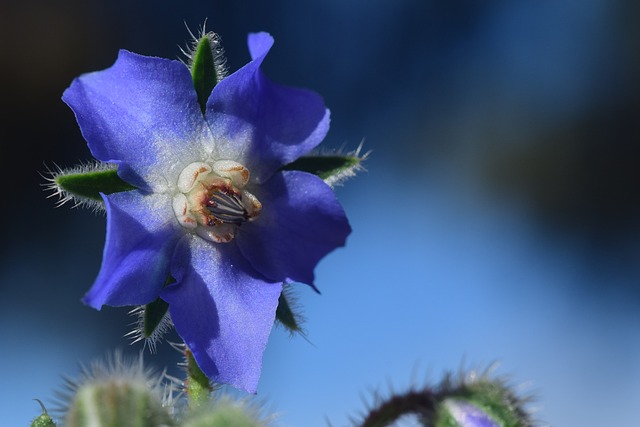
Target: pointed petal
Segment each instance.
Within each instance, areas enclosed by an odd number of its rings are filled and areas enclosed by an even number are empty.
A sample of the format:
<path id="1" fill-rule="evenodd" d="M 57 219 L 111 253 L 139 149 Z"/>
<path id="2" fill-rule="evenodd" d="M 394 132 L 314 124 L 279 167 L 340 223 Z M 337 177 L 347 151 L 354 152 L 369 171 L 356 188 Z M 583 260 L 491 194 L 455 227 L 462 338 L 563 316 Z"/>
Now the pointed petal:
<path id="1" fill-rule="evenodd" d="M 275 319 L 275 314 L 282 285 L 265 279 L 255 272 L 242 256 L 234 244 L 213 244 L 191 234 L 180 241 L 171 271 L 177 282 L 162 290 L 161 297 L 169 303 L 171 316 L 177 331 L 191 350 L 201 370 L 215 382 L 225 383 L 252 393 L 256 391 L 262 364 L 262 356 Z"/>
<path id="2" fill-rule="evenodd" d="M 214 89 L 208 101 L 206 117 L 212 131 L 216 137 L 218 148 L 218 157 L 240 162 L 249 169 L 255 182 L 264 182 L 280 167 L 293 161 L 310 151 L 322 141 L 329 129 L 329 114 L 320 95 L 308 90 L 288 87 L 277 84 L 268 79 L 259 68 L 273 43 L 271 36 L 265 33 L 249 35 L 249 45 L 252 61 L 236 72 L 222 80 Z"/>
<path id="3" fill-rule="evenodd" d="M 85 303 L 99 310 L 104 305 L 118 306 L 147 304 L 157 298 L 169 272 L 170 260 L 180 233 L 173 213 L 169 196 L 154 194 L 147 195 L 135 190 L 103 196 L 107 213 L 107 232 L 102 264 L 98 277 L 90 290 L 83 299 Z"/>
<path id="4" fill-rule="evenodd" d="M 69 88 L 63 93 L 63 99 L 74 112 L 82 133 L 94 157 L 102 161 L 120 163 L 119 174 L 125 181 L 140 188 L 149 189 L 164 185 L 168 179 L 173 183 L 184 166 L 198 158 L 206 158 L 205 151 L 212 147 L 204 147 L 212 141 L 199 107 L 189 71 L 182 63 L 165 59 L 142 56 L 122 50 L 113 66 L 106 70 L 85 74 L 74 80 Z M 157 175 L 157 171 L 162 171 L 163 179 Z"/>
<path id="5" fill-rule="evenodd" d="M 336 248 L 343 246 L 351 230 L 343 209 L 329 186 L 316 176 L 305 172 L 295 171 L 285 171 L 275 175 L 260 188 L 260 192 L 256 194 L 264 208 L 256 221 L 243 224 L 237 232 L 236 239 L 242 252 L 256 270 L 273 280 L 284 281 L 294 281 L 313 285 L 314 276 L 313 271 L 320 259 Z"/>

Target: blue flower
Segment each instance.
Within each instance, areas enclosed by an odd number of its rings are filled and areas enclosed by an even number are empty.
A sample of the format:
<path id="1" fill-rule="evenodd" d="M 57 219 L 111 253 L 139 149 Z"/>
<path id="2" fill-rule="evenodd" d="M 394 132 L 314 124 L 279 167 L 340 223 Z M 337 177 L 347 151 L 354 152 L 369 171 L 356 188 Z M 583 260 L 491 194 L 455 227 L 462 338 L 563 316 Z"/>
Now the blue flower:
<path id="1" fill-rule="evenodd" d="M 178 61 L 143 56 L 122 50 L 112 68 L 85 74 L 74 80 L 62 98 L 72 109 L 93 156 L 100 161 L 118 164 L 118 176 L 138 189 L 103 196 L 107 215 L 107 231 L 101 271 L 83 301 L 92 307 L 142 305 L 161 298 L 167 302 L 175 328 L 193 353 L 200 368 L 210 379 L 255 393 L 264 351 L 273 322 L 283 283 L 300 282 L 313 286 L 315 266 L 326 254 L 343 245 L 351 230 L 344 212 L 330 187 L 317 176 L 299 171 L 282 171 L 281 167 L 308 153 L 322 141 L 329 129 L 329 113 L 320 96 L 311 91 L 283 86 L 270 81 L 259 68 L 274 41 L 267 33 L 255 33 L 247 38 L 252 61 L 215 85 L 202 114 L 188 67 Z M 175 283 L 162 288 L 168 274 L 175 278 Z"/>

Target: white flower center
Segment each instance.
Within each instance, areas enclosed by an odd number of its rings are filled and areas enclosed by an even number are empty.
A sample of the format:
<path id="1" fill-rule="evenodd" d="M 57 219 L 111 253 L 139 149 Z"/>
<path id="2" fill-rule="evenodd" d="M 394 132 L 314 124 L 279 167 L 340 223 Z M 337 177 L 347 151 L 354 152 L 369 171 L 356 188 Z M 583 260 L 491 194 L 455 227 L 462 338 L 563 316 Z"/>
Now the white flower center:
<path id="1" fill-rule="evenodd" d="M 178 191 L 173 200 L 173 208 L 178 222 L 184 227 L 194 232 L 204 239 L 218 243 L 226 243 L 232 241 L 238 227 L 245 222 L 255 220 L 260 213 L 262 206 L 256 197 L 244 189 L 250 178 L 250 172 L 242 165 L 234 161 L 226 160 L 221 160 L 213 163 L 195 162 L 190 164 L 180 173 L 177 184 Z"/>

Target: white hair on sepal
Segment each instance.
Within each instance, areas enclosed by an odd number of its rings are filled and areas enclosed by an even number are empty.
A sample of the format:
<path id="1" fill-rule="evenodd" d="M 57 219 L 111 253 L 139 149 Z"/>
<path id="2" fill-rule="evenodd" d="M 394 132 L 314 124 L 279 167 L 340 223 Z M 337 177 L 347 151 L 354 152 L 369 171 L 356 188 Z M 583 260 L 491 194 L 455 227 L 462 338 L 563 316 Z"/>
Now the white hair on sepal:
<path id="1" fill-rule="evenodd" d="M 332 176 L 325 180 L 330 187 L 334 188 L 337 186 L 341 186 L 348 179 L 356 176 L 360 172 L 366 172 L 363 162 L 367 160 L 371 153 L 371 149 L 363 153 L 364 139 L 363 139 L 355 150 L 344 153 L 344 155 L 356 157 L 359 159 L 358 163 L 344 170 L 337 174 Z M 340 154 L 344 149 L 343 147 L 335 154 Z"/>
<path id="2" fill-rule="evenodd" d="M 46 192 L 50 193 L 47 198 L 57 197 L 58 199 L 55 203 L 55 207 L 59 207 L 69 202 L 73 203 L 72 208 L 87 208 L 95 213 L 104 213 L 105 209 L 103 201 L 87 197 L 72 193 L 62 188 L 58 183 L 58 178 L 64 176 L 97 172 L 108 171 L 117 169 L 117 164 L 100 162 L 95 160 L 81 162 L 75 166 L 65 169 L 54 163 L 53 168 L 45 165 L 46 171 L 39 174 L 47 181 L 42 184 Z"/>
<path id="3" fill-rule="evenodd" d="M 363 153 L 364 139 L 363 139 L 355 150 L 347 151 L 344 145 L 337 149 L 326 149 L 320 148 L 311 152 L 305 156 L 313 157 L 334 156 L 339 156 L 356 157 L 358 162 L 335 173 L 330 176 L 323 179 L 331 188 L 342 186 L 344 182 L 362 172 L 366 172 L 366 169 L 363 164 L 369 157 L 372 151 L 370 150 Z"/>
<path id="4" fill-rule="evenodd" d="M 157 344 L 161 342 L 164 335 L 173 328 L 173 323 L 168 310 L 164 314 L 161 320 L 150 335 L 146 336 L 144 332 L 145 320 L 145 314 L 146 306 L 142 305 L 128 311 L 130 315 L 137 317 L 136 321 L 132 322 L 133 329 L 123 336 L 131 340 L 131 346 L 143 340 L 143 349 L 148 348 L 151 353 L 155 353 L 156 351 Z"/>
<path id="5" fill-rule="evenodd" d="M 192 32 L 186 23 L 185 24 L 191 38 L 188 44 L 185 48 L 179 47 L 180 50 L 185 59 L 179 58 L 190 70 L 193 64 L 194 55 L 196 51 L 199 42 L 203 37 L 207 37 L 211 46 L 217 81 L 218 82 L 228 76 L 229 72 L 224 47 L 223 47 L 221 38 L 216 32 L 206 32 L 206 18 L 201 27 L 198 29 L 197 36 Z"/>

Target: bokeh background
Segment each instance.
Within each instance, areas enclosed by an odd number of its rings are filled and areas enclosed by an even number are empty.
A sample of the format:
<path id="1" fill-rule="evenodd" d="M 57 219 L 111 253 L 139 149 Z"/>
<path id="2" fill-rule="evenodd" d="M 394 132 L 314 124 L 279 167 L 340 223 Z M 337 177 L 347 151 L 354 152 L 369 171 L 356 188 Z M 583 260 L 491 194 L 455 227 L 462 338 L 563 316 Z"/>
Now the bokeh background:
<path id="1" fill-rule="evenodd" d="M 140 349 L 123 338 L 133 320 L 124 309 L 91 310 L 79 302 L 99 270 L 105 227 L 104 217 L 68 205 L 57 209 L 42 188 L 42 173 L 55 164 L 67 167 L 91 158 L 70 111 L 59 96 L 77 74 L 110 67 L 121 47 L 142 54 L 176 58 L 189 38 L 186 26 L 195 31 L 204 22 L 221 35 L 231 71 L 247 62 L 246 33 L 263 30 L 272 33 L 277 41 L 263 67 L 273 80 L 318 91 L 332 111 L 332 128 L 323 147 L 372 150 L 365 171 L 337 190 L 354 228 L 346 246 L 324 259 L 316 270 L 321 296 L 302 286 L 296 294 L 307 318 L 307 341 L 275 328 L 268 344 L 258 396 L 285 426 L 344 426 L 371 402 L 375 390 L 383 394 L 438 380 L 444 372 L 498 363 L 497 374 L 508 376 L 523 394 L 534 394 L 538 420 L 556 426 L 636 426 L 640 424 L 640 195 L 638 191 L 640 148 L 640 7 L 635 0 L 432 0 L 223 1 L 25 0 L 0 2 L 2 184 L 0 276 L 0 411 L 3 425 L 26 426 L 39 410 L 35 397 L 50 407 L 63 375 L 77 376 L 79 367 L 118 348 L 136 354 Z M 179 355 L 163 344 L 156 355 L 145 356 L 150 364 L 173 369 Z"/>

